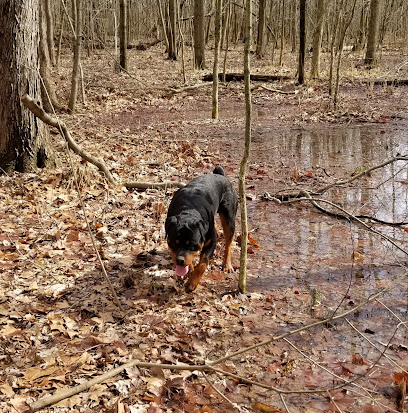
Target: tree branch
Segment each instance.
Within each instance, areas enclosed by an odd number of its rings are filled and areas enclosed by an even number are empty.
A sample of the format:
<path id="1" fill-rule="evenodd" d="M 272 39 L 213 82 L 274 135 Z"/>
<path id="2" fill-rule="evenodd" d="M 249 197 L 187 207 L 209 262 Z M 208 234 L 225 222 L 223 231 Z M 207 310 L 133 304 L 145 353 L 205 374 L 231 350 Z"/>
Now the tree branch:
<path id="1" fill-rule="evenodd" d="M 99 170 L 103 172 L 108 181 L 113 184 L 121 184 L 112 175 L 104 161 L 90 154 L 74 140 L 67 127 L 62 121 L 51 116 L 47 113 L 28 95 L 24 95 L 21 99 L 24 105 L 37 117 L 47 124 L 58 129 L 61 134 L 65 139 L 70 149 L 87 161 L 95 165 Z M 167 182 L 156 183 L 150 182 L 131 182 L 123 183 L 124 186 L 129 189 L 145 189 L 149 188 L 154 189 L 171 188 L 175 187 L 180 188 L 184 186 L 184 184 L 180 182 L 167 181 Z"/>

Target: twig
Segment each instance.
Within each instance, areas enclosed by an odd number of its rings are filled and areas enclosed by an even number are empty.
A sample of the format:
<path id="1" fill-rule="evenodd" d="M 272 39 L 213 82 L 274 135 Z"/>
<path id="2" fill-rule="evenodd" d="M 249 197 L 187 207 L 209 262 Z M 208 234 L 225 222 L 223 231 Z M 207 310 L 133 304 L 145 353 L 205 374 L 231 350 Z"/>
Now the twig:
<path id="1" fill-rule="evenodd" d="M 376 301 L 389 311 L 401 324 L 402 325 L 408 330 L 408 322 L 402 319 L 385 304 L 377 298 Z"/>
<path id="2" fill-rule="evenodd" d="M 269 88 L 263 85 L 259 85 L 258 87 L 263 89 L 274 93 L 285 94 L 293 94 L 295 95 L 299 93 L 299 90 L 289 91 L 284 91 L 279 89 L 275 89 Z"/>
<path id="3" fill-rule="evenodd" d="M 240 412 L 246 413 L 248 410 L 244 408 L 240 407 L 240 406 L 233 402 L 224 395 L 220 390 L 216 388 L 214 384 L 212 383 L 204 372 L 201 372 L 207 382 L 216 393 L 224 400 L 228 403 L 234 408 Z"/>
<path id="4" fill-rule="evenodd" d="M 378 235 L 382 238 L 390 243 L 399 250 L 408 256 L 408 251 L 401 247 L 395 242 L 392 239 L 373 228 L 368 225 L 356 216 L 352 214 L 340 206 L 328 200 L 320 198 L 312 198 L 309 193 L 304 192 L 305 197 L 297 198 L 285 202 L 289 203 L 303 201 L 308 201 L 312 203 L 316 208 L 322 208 L 316 202 L 322 202 L 327 204 L 333 207 L 337 208 L 347 215 L 347 217 L 357 222 L 363 226 L 368 230 Z"/>
<path id="5" fill-rule="evenodd" d="M 283 405 L 284 405 L 285 409 L 287 413 L 290 413 L 290 411 L 287 405 L 282 393 L 279 393 L 279 395 Z"/>
<path id="6" fill-rule="evenodd" d="M 361 332 L 346 318 L 344 318 L 344 319 L 351 328 L 355 331 L 365 340 L 380 353 L 383 353 L 383 356 L 393 365 L 399 369 L 406 374 L 408 374 L 408 371 L 404 369 L 393 360 L 380 349 L 367 337 Z M 398 329 L 401 325 L 404 325 L 404 323 L 399 323 L 396 328 Z"/>
<path id="7" fill-rule="evenodd" d="M 182 93 L 182 92 L 195 90 L 202 87 L 211 85 L 213 84 L 207 82 L 205 83 L 199 83 L 197 84 L 184 87 L 175 89 L 173 87 L 170 91 L 170 94 Z"/>
<path id="8" fill-rule="evenodd" d="M 368 175 L 372 172 L 377 169 L 383 168 L 389 164 L 400 160 L 404 161 L 408 161 L 408 155 L 399 155 L 399 154 L 385 161 L 380 164 L 373 166 L 348 179 L 339 180 L 322 188 L 318 190 L 313 192 L 313 194 L 320 195 L 326 192 L 330 189 L 337 186 L 342 186 L 350 183 L 364 176 Z"/>
<path id="9" fill-rule="evenodd" d="M 265 341 L 220 358 L 212 362 L 202 365 L 189 365 L 182 363 L 174 364 L 167 364 L 140 362 L 137 360 L 133 360 L 103 374 L 89 381 L 70 389 L 65 389 L 58 392 L 51 396 L 46 397 L 35 402 L 30 405 L 31 411 L 33 412 L 72 396 L 88 389 L 93 385 L 101 383 L 112 377 L 117 375 L 128 368 L 136 366 L 140 368 L 156 368 L 176 370 L 203 371 L 212 371 L 238 379 L 244 383 L 256 385 L 282 394 L 303 393 L 311 393 L 326 392 L 327 389 L 303 390 L 304 391 L 286 390 L 282 390 L 276 387 L 268 385 L 244 378 L 232 373 L 216 368 L 216 365 L 226 360 L 281 339 L 308 329 L 314 327 L 342 318 L 364 306 L 385 292 L 388 288 L 384 288 L 374 294 L 362 303 L 343 313 L 331 318 L 319 321 L 285 333 L 279 336 L 273 337 Z M 344 384 L 337 387 L 344 387 Z"/>
<path id="10" fill-rule="evenodd" d="M 151 363 L 141 362 L 137 360 L 132 360 L 99 376 L 72 388 L 64 389 L 52 395 L 38 400 L 30 405 L 30 411 L 34 412 L 56 403 L 88 389 L 94 385 L 99 384 L 117 375 L 126 369 L 131 367 L 148 368 L 168 369 L 177 370 L 189 370 L 191 371 L 196 370 L 201 371 L 206 366 L 201 366 L 197 365 L 191 366 L 185 364 L 167 365 L 169 364 Z"/>
<path id="11" fill-rule="evenodd" d="M 384 288 L 372 295 L 365 301 L 354 307 L 353 308 L 335 316 L 323 319 L 316 322 L 285 333 L 281 335 L 274 337 L 268 339 L 264 341 L 230 354 L 227 356 L 222 357 L 208 364 L 211 367 L 216 365 L 226 360 L 240 355 L 246 352 L 251 351 L 258 348 L 269 344 L 275 341 L 280 340 L 291 335 L 304 331 L 310 328 L 318 326 L 324 324 L 343 318 L 349 314 L 354 312 L 365 305 L 374 300 L 386 291 L 389 287 L 388 288 Z M 406 274 L 403 275 L 406 277 Z"/>
<path id="12" fill-rule="evenodd" d="M 351 381 L 344 378 L 336 374 L 320 364 L 314 360 L 306 354 L 293 343 L 290 340 L 284 339 L 287 343 L 312 364 L 318 367 L 326 372 L 330 375 L 337 379 L 343 381 L 347 385 L 355 386 L 358 389 L 360 389 L 368 394 L 365 396 L 361 393 L 353 389 L 349 389 L 360 397 L 366 397 L 378 404 L 384 407 L 389 407 L 384 405 L 380 402 L 374 399 L 370 393 L 373 393 L 373 391 L 366 388 L 359 384 L 355 382 L 355 380 Z M 329 389 L 332 390 L 334 389 Z"/>
<path id="13" fill-rule="evenodd" d="M 331 395 L 329 391 L 327 389 L 327 393 L 331 402 L 332 402 L 334 406 L 337 410 L 339 413 L 343 413 L 343 412 L 337 404 L 334 399 Z"/>

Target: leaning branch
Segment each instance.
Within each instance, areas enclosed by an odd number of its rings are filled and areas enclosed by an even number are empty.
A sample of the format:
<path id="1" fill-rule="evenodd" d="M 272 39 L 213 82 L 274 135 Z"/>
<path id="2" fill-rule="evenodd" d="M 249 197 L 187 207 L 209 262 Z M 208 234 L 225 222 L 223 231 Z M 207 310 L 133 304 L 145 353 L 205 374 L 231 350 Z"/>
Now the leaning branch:
<path id="1" fill-rule="evenodd" d="M 120 183 L 113 177 L 104 161 L 90 154 L 74 140 L 67 127 L 62 121 L 51 116 L 47 113 L 28 95 L 24 95 L 21 99 L 24 105 L 37 117 L 47 124 L 58 129 L 61 134 L 65 139 L 70 149 L 87 161 L 95 165 L 99 170 L 103 172 L 108 181 L 113 184 L 118 184 Z M 184 186 L 184 183 L 168 181 L 166 182 L 157 183 L 151 182 L 131 182 L 123 183 L 124 186 L 129 189 L 145 189 L 149 188 L 156 189 L 177 187 L 180 188 Z"/>
<path id="2" fill-rule="evenodd" d="M 349 184 L 354 181 L 368 175 L 375 170 L 382 168 L 388 165 L 397 161 L 408 161 L 408 155 L 399 155 L 399 154 L 377 165 L 375 165 L 355 175 L 348 179 L 339 180 L 324 187 L 318 190 L 313 192 L 313 194 L 319 195 L 323 194 L 333 187 L 342 186 Z"/>
<path id="3" fill-rule="evenodd" d="M 394 241 L 389 237 L 378 231 L 367 224 L 363 221 L 359 217 L 354 215 L 335 203 L 325 199 L 319 198 L 315 198 L 305 191 L 301 191 L 302 197 L 295 198 L 284 202 L 285 203 L 289 203 L 307 201 L 309 202 L 318 209 L 335 217 L 347 218 L 351 221 L 355 221 L 369 231 L 374 233 L 379 236 L 399 250 L 408 256 L 408 250 L 401 247 Z M 325 210 L 318 204 L 319 202 L 328 204 L 332 207 L 340 210 L 344 215 L 335 214 Z M 281 203 L 278 199 L 270 198 L 270 200 L 275 200 Z"/>

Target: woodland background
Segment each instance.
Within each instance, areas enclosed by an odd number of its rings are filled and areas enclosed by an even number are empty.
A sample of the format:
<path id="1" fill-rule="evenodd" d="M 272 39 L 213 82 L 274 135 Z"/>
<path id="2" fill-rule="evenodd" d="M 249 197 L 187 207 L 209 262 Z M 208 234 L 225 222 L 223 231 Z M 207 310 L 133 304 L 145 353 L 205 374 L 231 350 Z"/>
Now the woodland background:
<path id="1" fill-rule="evenodd" d="M 226 412 L 230 411 L 291 412 L 391 412 L 404 410 L 408 364 L 407 333 L 407 157 L 408 3 L 402 0 L 261 0 L 252 2 L 251 75 L 254 155 L 249 158 L 246 190 L 249 215 L 248 290 L 244 295 L 237 291 L 237 274 L 227 276 L 220 271 L 222 236 L 213 261 L 196 292 L 188 296 L 174 278 L 163 227 L 167 207 L 176 186 L 221 164 L 237 188 L 239 165 L 244 144 L 245 104 L 243 77 L 246 2 L 225 0 L 87 1 L 13 0 L 0 6 L 0 194 L 0 411 L 25 412 L 40 409 L 40 399 L 97 379 L 121 365 L 123 370 L 42 409 L 55 412 Z M 326 163 L 307 168 L 297 159 L 299 142 L 316 133 L 320 147 L 329 154 L 329 137 L 336 133 L 351 134 Z M 348 199 L 349 188 L 373 193 L 388 206 L 382 226 L 371 218 L 381 215 L 374 205 Z M 371 136 L 371 146 L 349 166 L 342 153 L 353 152 L 359 133 Z M 27 94 L 48 112 L 51 128 L 31 113 L 20 99 Z M 317 234 L 310 234 L 298 244 L 294 242 L 305 223 L 323 232 L 322 245 L 316 245 Z M 218 113 L 214 111 L 213 80 L 219 72 Z M 299 258 L 311 247 L 323 252 L 306 263 Z M 233 264 L 239 263 L 239 239 L 233 246 Z M 387 181 L 400 188 L 388 198 Z M 105 266 L 114 294 L 103 275 L 101 264 Z M 313 285 L 316 274 L 310 268 L 320 270 L 319 284 Z M 325 209 L 316 210 L 310 201 Z"/>

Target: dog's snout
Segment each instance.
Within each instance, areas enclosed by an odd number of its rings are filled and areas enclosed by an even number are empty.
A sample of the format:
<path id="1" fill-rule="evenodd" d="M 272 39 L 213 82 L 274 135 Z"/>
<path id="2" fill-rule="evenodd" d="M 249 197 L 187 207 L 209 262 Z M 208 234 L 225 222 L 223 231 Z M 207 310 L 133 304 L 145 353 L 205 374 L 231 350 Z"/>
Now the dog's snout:
<path id="1" fill-rule="evenodd" d="M 185 265 L 185 257 L 183 256 L 177 256 L 176 259 L 176 264 L 179 265 Z"/>

